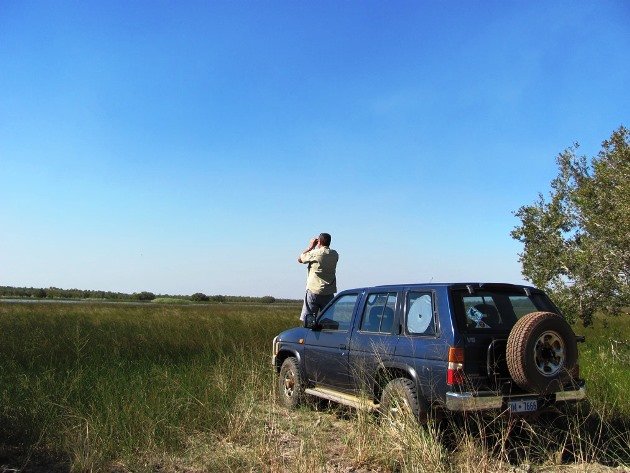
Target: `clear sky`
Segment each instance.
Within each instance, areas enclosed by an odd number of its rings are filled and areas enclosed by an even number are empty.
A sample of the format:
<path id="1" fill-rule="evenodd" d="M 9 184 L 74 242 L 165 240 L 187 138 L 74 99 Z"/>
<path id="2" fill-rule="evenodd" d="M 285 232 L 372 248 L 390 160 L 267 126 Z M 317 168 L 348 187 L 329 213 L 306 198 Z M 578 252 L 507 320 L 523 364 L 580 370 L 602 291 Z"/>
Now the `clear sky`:
<path id="1" fill-rule="evenodd" d="M 555 155 L 578 140 L 589 157 L 616 128 L 630 125 L 630 1 L 443 1 L 282 1 L 44 1 L 0 0 L 0 285 L 138 291 L 303 297 L 306 272 L 295 260 L 311 236 L 329 231 L 340 254 L 338 288 L 388 283 L 461 280 L 522 282 L 517 253 L 522 249 L 508 234 L 518 222 L 512 212 L 546 192 L 556 172 Z"/>

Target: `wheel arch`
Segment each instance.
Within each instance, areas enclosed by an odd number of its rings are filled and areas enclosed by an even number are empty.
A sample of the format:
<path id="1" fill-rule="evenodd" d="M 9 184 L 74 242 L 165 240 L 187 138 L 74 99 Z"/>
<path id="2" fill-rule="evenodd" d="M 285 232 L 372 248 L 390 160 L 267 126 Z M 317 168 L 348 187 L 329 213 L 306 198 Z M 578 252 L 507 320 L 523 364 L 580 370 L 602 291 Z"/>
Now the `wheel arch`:
<path id="1" fill-rule="evenodd" d="M 300 354 L 296 349 L 286 348 L 281 348 L 275 358 L 275 364 L 274 369 L 278 374 L 282 365 L 285 360 L 290 357 L 295 357 L 300 365 L 302 365 L 302 358 Z"/>
<path id="2" fill-rule="evenodd" d="M 373 390 L 373 394 L 376 400 L 380 399 L 383 390 L 386 384 L 390 381 L 397 378 L 406 378 L 411 380 L 418 389 L 418 375 L 415 369 L 408 365 L 400 363 L 384 363 L 379 366 L 375 375 Z"/>

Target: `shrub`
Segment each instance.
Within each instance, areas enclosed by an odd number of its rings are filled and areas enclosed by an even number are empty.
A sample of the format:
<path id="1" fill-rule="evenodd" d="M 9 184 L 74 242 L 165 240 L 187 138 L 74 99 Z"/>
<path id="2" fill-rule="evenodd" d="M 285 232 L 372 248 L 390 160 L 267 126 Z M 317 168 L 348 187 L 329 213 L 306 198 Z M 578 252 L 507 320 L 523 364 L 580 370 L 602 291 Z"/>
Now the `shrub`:
<path id="1" fill-rule="evenodd" d="M 134 297 L 139 300 L 144 301 L 150 301 L 156 298 L 155 294 L 151 292 L 143 291 L 139 293 L 134 293 Z"/>

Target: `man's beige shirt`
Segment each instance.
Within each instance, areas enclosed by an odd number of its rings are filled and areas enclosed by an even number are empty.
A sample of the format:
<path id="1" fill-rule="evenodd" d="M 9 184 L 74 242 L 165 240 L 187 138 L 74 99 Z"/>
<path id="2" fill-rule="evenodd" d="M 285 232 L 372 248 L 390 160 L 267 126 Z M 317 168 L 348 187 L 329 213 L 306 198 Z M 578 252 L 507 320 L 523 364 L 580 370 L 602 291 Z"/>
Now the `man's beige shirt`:
<path id="1" fill-rule="evenodd" d="M 325 295 L 333 294 L 337 291 L 336 284 L 336 267 L 339 256 L 337 252 L 327 247 L 320 247 L 303 253 L 299 256 L 302 263 L 309 263 L 309 268 L 307 282 L 307 289 L 316 294 Z"/>

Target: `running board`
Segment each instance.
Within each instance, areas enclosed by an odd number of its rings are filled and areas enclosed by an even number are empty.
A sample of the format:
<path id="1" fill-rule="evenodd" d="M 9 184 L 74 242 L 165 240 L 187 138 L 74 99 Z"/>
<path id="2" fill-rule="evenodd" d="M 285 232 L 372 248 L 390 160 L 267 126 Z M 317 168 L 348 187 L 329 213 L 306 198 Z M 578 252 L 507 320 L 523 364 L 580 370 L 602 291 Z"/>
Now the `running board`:
<path id="1" fill-rule="evenodd" d="M 344 393 L 321 387 L 316 387 L 314 388 L 309 388 L 305 389 L 305 393 L 311 395 L 345 405 L 358 409 L 365 409 L 369 411 L 376 411 L 380 405 L 375 403 L 371 400 L 365 397 L 359 397 L 346 393 Z"/>

